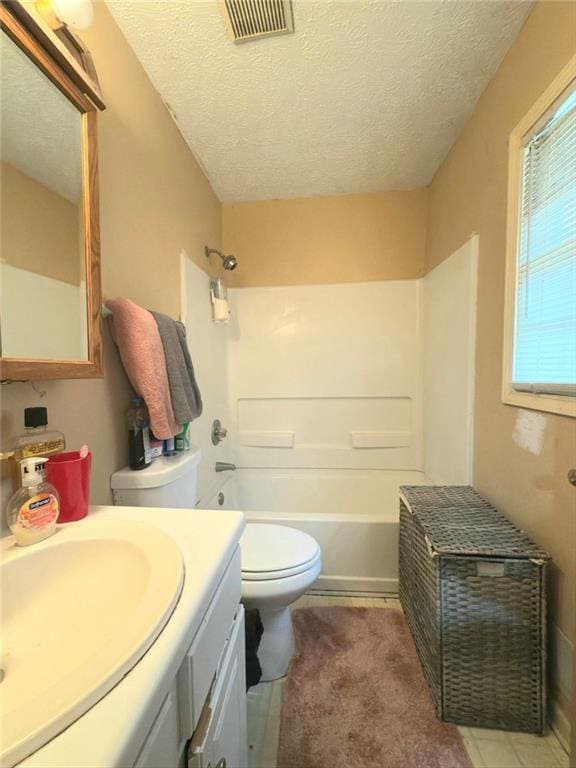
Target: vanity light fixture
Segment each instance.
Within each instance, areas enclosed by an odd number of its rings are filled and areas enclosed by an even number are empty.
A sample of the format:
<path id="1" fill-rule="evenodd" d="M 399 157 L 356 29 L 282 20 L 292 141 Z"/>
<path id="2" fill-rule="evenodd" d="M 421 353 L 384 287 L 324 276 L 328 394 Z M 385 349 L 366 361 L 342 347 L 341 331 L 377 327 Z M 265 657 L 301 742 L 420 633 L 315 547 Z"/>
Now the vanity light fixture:
<path id="1" fill-rule="evenodd" d="M 91 25 L 94 15 L 93 5 L 91 0 L 37 0 L 36 7 L 41 16 L 55 29 L 63 25 L 71 27 L 77 30 L 85 30 Z"/>

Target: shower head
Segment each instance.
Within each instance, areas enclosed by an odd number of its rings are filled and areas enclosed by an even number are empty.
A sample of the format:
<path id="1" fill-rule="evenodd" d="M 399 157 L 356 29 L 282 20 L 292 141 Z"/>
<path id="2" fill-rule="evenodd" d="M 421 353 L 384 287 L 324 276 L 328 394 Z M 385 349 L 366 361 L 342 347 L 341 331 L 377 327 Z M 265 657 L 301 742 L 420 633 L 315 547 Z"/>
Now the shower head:
<path id="1" fill-rule="evenodd" d="M 233 270 L 237 267 L 238 263 L 236 258 L 232 255 L 229 255 L 223 258 L 223 266 L 225 270 Z"/>
<path id="2" fill-rule="evenodd" d="M 216 254 L 221 259 L 223 264 L 223 268 L 228 271 L 234 270 L 237 266 L 238 262 L 235 256 L 231 255 L 225 256 L 219 251 L 205 246 L 205 254 L 206 258 L 210 258 L 211 254 Z"/>

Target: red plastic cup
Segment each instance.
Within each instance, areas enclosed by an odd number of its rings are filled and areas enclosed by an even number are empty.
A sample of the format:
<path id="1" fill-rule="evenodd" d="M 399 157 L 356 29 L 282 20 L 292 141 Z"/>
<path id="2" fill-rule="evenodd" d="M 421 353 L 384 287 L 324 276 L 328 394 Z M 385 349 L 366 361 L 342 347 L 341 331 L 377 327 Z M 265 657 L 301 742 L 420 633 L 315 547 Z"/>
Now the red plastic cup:
<path id="1" fill-rule="evenodd" d="M 46 465 L 46 480 L 55 487 L 58 492 L 60 500 L 60 511 L 57 523 L 63 523 L 77 521 L 85 517 L 88 512 L 90 477 L 92 455 L 89 451 L 86 457 L 81 458 L 79 451 L 69 451 L 51 457 Z"/>

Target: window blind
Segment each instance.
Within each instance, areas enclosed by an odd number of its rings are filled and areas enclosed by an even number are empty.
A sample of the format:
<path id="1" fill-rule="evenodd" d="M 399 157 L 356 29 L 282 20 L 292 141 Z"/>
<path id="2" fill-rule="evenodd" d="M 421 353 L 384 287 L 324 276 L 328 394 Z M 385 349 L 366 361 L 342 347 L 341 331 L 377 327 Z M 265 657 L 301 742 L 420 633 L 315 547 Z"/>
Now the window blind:
<path id="1" fill-rule="evenodd" d="M 523 171 L 521 184 L 519 241 L 518 245 L 512 387 L 517 390 L 562 395 L 576 395 L 576 92 L 572 91 L 554 110 L 545 123 L 525 140 L 523 151 Z"/>

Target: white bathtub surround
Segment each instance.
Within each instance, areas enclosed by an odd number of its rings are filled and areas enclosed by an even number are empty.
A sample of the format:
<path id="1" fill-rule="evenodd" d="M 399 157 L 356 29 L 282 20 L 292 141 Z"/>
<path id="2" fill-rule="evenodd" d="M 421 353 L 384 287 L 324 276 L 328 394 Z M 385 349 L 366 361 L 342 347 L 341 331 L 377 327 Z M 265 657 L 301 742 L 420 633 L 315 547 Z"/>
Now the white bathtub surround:
<path id="1" fill-rule="evenodd" d="M 476 311 L 476 286 L 478 239 L 475 235 L 452 255 L 429 273 L 423 280 L 423 378 L 424 418 L 423 425 L 424 447 L 424 471 L 435 484 L 470 484 L 472 480 L 472 468 Z"/>
<path id="2" fill-rule="evenodd" d="M 212 421 L 219 418 L 225 428 L 230 426 L 227 387 L 227 348 L 228 326 L 213 323 L 210 290 L 210 277 L 198 267 L 182 252 L 181 257 L 182 319 L 186 327 L 188 344 L 203 402 L 203 414 L 192 423 L 190 429 L 190 441 L 202 450 L 203 459 L 199 468 L 197 500 L 209 497 L 223 480 L 214 472 L 215 461 L 230 461 L 232 451 L 230 437 L 215 447 L 211 442 Z"/>
<path id="3" fill-rule="evenodd" d="M 471 469 L 472 403 L 476 240 L 472 240 L 423 280 L 239 289 L 228 290 L 234 317 L 228 327 L 211 322 L 208 276 L 182 255 L 183 294 L 182 302 L 190 346 L 204 400 L 204 413 L 192 426 L 192 441 L 203 449 L 204 459 L 200 471 L 199 498 L 204 504 L 223 480 L 212 471 L 215 460 L 232 461 L 240 467 L 373 469 L 423 471 L 429 466 L 433 482 L 469 482 Z M 215 448 L 208 437 L 213 418 L 220 418 L 231 436 Z"/>
<path id="4" fill-rule="evenodd" d="M 229 294 L 233 310 L 228 349 L 231 425 L 235 436 L 234 462 L 243 467 L 294 467 L 422 469 L 422 414 L 420 299 L 421 281 L 390 281 L 382 282 L 286 287 L 232 289 Z"/>
<path id="5" fill-rule="evenodd" d="M 323 570 L 315 589 L 395 594 L 398 586 L 398 485 L 426 483 L 424 451 L 438 481 L 466 483 L 470 480 L 473 358 L 475 246 L 470 245 L 423 280 L 233 289 L 229 293 L 233 311 L 228 347 L 229 394 L 234 463 L 241 469 L 224 488 L 224 505 L 243 509 L 250 521 L 292 526 L 315 537 L 323 550 Z M 435 368 L 424 344 L 429 344 L 442 363 Z M 438 301 L 455 313 L 448 317 L 434 306 Z M 218 504 L 216 497 L 205 501 L 210 507 Z M 422 375 L 427 365 L 426 386 Z M 449 352 L 455 360 L 444 361 Z"/>
<path id="6" fill-rule="evenodd" d="M 231 424 L 234 435 L 234 462 L 242 467 L 369 468 L 425 471 L 434 483 L 471 483 L 474 379 L 477 236 L 473 237 L 448 259 L 421 280 L 303 286 L 232 289 L 229 293 L 234 312 L 228 343 L 228 365 Z"/>
<path id="7" fill-rule="evenodd" d="M 353 592 L 398 593 L 398 487 L 402 484 L 426 484 L 425 474 L 416 471 L 279 469 L 239 469 L 228 477 L 219 494 L 214 495 L 207 506 L 211 508 L 243 509 L 248 523 L 278 524 L 291 527 L 309 534 L 319 543 L 322 551 L 322 572 L 314 584 L 314 589 Z"/>

